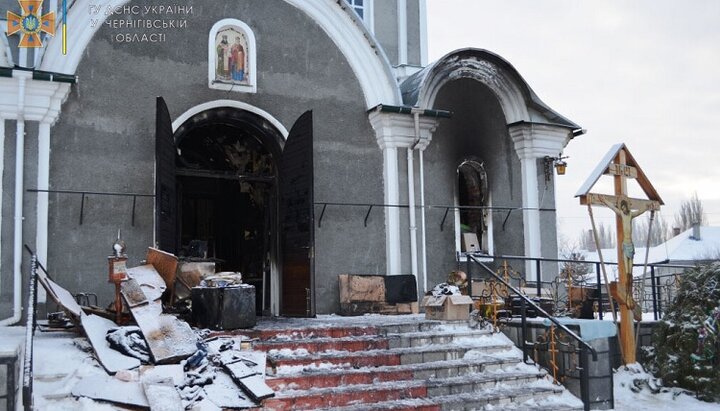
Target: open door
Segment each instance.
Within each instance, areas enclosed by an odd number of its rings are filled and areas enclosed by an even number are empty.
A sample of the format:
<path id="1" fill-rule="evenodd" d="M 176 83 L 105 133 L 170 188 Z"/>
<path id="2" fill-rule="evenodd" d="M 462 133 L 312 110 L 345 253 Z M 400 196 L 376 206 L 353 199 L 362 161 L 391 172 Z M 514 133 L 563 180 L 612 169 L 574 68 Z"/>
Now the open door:
<path id="1" fill-rule="evenodd" d="M 156 102 L 155 180 L 156 234 L 157 248 L 170 253 L 177 254 L 177 203 L 175 166 L 176 156 L 176 149 L 173 136 L 172 123 L 166 103 L 162 97 L 157 97 Z"/>
<path id="2" fill-rule="evenodd" d="M 307 111 L 296 121 L 289 134 L 283 150 L 279 168 L 280 188 L 280 219 L 282 259 L 281 294 L 281 314 L 288 316 L 310 317 L 315 315 L 314 274 L 314 219 L 313 176 L 313 136 L 312 111 Z"/>

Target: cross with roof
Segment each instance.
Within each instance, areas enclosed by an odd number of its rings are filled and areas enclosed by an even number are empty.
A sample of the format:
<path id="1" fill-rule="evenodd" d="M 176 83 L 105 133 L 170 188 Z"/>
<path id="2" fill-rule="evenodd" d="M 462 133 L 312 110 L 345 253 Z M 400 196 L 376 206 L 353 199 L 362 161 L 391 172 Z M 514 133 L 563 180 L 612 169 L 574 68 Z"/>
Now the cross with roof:
<path id="1" fill-rule="evenodd" d="M 22 11 L 21 15 L 8 11 L 7 14 L 7 35 L 9 36 L 17 33 L 21 33 L 21 38 L 19 43 L 19 47 L 26 48 L 38 48 L 43 46 L 40 35 L 43 32 L 51 36 L 55 35 L 55 12 L 53 11 L 41 16 L 41 11 L 43 0 L 18 0 Z"/>
<path id="2" fill-rule="evenodd" d="M 576 194 L 582 205 L 595 206 L 606 206 L 615 212 L 616 216 L 618 268 L 619 282 L 609 284 L 609 292 L 618 303 L 621 316 L 620 331 L 621 347 L 626 364 L 635 362 L 635 339 L 633 333 L 633 318 L 640 322 L 642 314 L 641 308 L 633 299 L 633 279 L 632 272 L 635 249 L 632 239 L 632 219 L 648 211 L 656 212 L 664 203 L 625 145 L 621 143 L 612 147 Z M 614 195 L 599 194 L 589 192 L 602 175 L 611 175 L 614 181 Z M 635 179 L 648 199 L 628 198 L 627 179 Z"/>

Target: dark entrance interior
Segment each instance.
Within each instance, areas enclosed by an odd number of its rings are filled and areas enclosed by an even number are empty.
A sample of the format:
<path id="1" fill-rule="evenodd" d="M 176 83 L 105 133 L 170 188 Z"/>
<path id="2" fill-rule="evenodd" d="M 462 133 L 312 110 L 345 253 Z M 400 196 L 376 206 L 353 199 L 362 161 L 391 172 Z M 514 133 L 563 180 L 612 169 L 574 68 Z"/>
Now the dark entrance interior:
<path id="1" fill-rule="evenodd" d="M 308 111 L 297 119 L 286 139 L 270 121 L 250 111 L 229 107 L 214 108 L 194 114 L 173 132 L 169 112 L 162 97 L 157 97 L 156 121 L 156 241 L 159 248 L 184 258 L 216 261 L 218 270 L 242 272 L 244 281 L 256 286 L 257 313 L 271 312 L 295 316 L 315 316 L 314 294 L 313 163 L 312 112 Z"/>
<path id="2" fill-rule="evenodd" d="M 278 162 L 280 157 L 282 137 L 274 128 L 267 127 L 266 120 L 245 111 L 227 108 L 218 108 L 199 113 L 189 119 L 174 132 L 176 197 L 175 253 L 182 258 L 215 261 L 217 270 L 242 272 L 243 281 L 256 286 L 256 307 L 259 314 L 270 309 L 271 264 L 277 257 Z"/>

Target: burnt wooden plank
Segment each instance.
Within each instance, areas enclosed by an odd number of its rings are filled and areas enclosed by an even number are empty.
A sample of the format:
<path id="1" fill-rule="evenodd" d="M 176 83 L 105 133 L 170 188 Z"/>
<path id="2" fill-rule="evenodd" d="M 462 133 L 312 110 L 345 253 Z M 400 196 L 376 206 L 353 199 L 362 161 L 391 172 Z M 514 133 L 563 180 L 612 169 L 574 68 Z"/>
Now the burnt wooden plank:
<path id="1" fill-rule="evenodd" d="M 130 279 L 121 283 L 121 289 L 120 291 L 123 296 L 128 307 L 135 307 L 143 304 L 147 304 L 148 301 L 144 293 L 138 283 L 134 278 L 130 278 Z"/>

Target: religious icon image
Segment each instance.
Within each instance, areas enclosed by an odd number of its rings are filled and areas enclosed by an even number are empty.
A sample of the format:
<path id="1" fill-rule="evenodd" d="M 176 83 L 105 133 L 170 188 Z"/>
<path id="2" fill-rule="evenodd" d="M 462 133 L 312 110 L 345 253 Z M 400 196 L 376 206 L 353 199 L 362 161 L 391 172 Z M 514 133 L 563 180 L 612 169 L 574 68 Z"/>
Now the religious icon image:
<path id="1" fill-rule="evenodd" d="M 216 36 L 215 59 L 215 77 L 214 82 L 229 84 L 249 84 L 248 57 L 248 42 L 244 33 L 235 28 L 228 28 L 218 32 Z"/>

